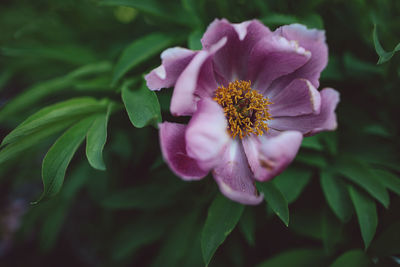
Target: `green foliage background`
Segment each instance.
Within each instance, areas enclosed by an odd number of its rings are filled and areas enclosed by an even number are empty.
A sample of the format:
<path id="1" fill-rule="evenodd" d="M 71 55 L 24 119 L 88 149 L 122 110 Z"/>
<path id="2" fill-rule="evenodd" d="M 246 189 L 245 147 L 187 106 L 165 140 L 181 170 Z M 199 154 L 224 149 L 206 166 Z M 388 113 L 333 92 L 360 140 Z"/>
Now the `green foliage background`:
<path id="1" fill-rule="evenodd" d="M 400 261 L 400 160 L 399 123 L 400 105 L 400 56 L 395 53 L 400 50 L 400 0 L 289 0 L 285 1 L 205 0 L 79 0 L 54 1 L 46 0 L 2 0 L 0 7 L 0 185 L 0 264 L 6 266 L 205 266 L 340 266 L 391 266 Z M 266 203 L 253 208 L 234 203 L 221 196 L 211 176 L 201 181 L 188 183 L 174 176 L 162 160 L 158 142 L 157 122 L 173 119 L 169 112 L 171 90 L 165 89 L 156 94 L 146 88 L 143 75 L 160 64 L 159 54 L 168 47 L 179 46 L 200 49 L 200 39 L 207 26 L 213 19 L 223 17 L 235 22 L 256 18 L 272 29 L 281 25 L 298 22 L 313 28 L 325 29 L 329 48 L 329 65 L 322 74 L 321 87 L 333 87 L 341 92 L 341 102 L 337 108 L 339 130 L 306 138 L 293 164 L 272 182 L 256 185 L 266 196 Z"/>

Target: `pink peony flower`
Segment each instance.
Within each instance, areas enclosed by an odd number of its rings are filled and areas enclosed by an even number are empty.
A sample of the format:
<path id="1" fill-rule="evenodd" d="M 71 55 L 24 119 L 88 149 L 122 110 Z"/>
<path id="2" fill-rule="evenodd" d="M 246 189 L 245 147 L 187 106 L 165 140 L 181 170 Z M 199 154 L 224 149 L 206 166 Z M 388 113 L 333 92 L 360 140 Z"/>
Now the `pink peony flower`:
<path id="1" fill-rule="evenodd" d="M 310 29 L 298 24 L 283 26 L 272 32 L 257 20 L 248 21 L 238 24 L 232 24 L 223 18 L 210 24 L 201 41 L 203 49 L 197 52 L 178 47 L 167 49 L 161 55 L 162 65 L 155 69 L 146 76 L 147 85 L 152 90 L 174 87 L 170 109 L 173 116 L 192 116 L 188 125 L 166 122 L 159 125 L 161 147 L 163 155 L 170 168 L 184 180 L 197 180 L 203 178 L 211 171 L 222 193 L 230 199 L 245 204 L 259 204 L 264 197 L 257 192 L 255 181 L 266 181 L 280 174 L 294 158 L 301 144 L 303 136 L 311 135 L 326 130 L 334 130 L 337 126 L 335 108 L 339 101 L 339 93 L 329 87 L 318 92 L 320 74 L 327 64 L 328 54 L 324 31 Z"/>

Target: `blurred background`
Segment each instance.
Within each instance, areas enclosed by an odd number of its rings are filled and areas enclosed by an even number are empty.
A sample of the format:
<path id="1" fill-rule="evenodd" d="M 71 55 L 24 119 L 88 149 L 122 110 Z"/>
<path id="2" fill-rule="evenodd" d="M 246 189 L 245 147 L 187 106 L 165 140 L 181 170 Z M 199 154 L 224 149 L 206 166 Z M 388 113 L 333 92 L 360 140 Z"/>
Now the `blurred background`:
<path id="1" fill-rule="evenodd" d="M 289 205 L 289 227 L 285 225 L 270 206 L 264 203 L 255 207 L 246 207 L 236 227 L 217 251 L 209 266 L 337 266 L 400 266 L 400 159 L 399 123 L 400 105 L 400 56 L 393 50 L 400 41 L 400 0 L 289 0 L 283 1 L 261 0 L 196 0 L 68 0 L 62 1 L 40 0 L 1 0 L 0 7 L 0 141 L 30 115 L 45 107 L 77 97 L 91 97 L 114 105 L 109 113 L 107 141 L 103 152 L 106 171 L 97 170 L 85 159 L 85 145 L 79 146 L 69 165 L 60 192 L 46 201 L 31 205 L 43 192 L 42 163 L 45 154 L 66 129 L 61 125 L 2 147 L 0 151 L 0 266 L 204 266 L 200 244 L 201 234 L 210 204 L 219 193 L 211 175 L 198 182 L 185 183 L 169 171 L 161 156 L 155 122 L 162 120 L 176 120 L 169 114 L 169 103 L 172 90 L 164 89 L 155 95 L 147 95 L 142 76 L 160 64 L 160 53 L 168 47 L 179 46 L 201 50 L 200 39 L 208 24 L 216 18 L 228 18 L 232 23 L 257 18 L 272 30 L 283 24 L 302 23 L 311 28 L 325 29 L 329 48 L 329 65 L 321 75 L 321 87 L 333 87 L 341 93 L 341 101 L 337 109 L 339 127 L 337 131 L 306 138 L 293 164 L 273 181 Z M 144 122 L 132 115 L 133 110 L 123 104 L 131 98 L 142 97 L 154 104 L 153 115 Z"/>

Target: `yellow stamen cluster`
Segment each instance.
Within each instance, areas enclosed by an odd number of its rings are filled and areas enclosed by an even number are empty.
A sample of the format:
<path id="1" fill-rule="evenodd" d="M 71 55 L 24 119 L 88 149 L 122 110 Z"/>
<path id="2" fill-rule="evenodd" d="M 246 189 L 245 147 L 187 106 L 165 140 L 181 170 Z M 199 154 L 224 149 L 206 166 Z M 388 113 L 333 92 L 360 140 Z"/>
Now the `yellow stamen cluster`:
<path id="1" fill-rule="evenodd" d="M 230 82 L 227 88 L 223 86 L 217 88 L 214 100 L 223 107 L 224 112 L 228 122 L 228 131 L 234 139 L 237 135 L 241 139 L 251 133 L 257 135 L 261 135 L 269 129 L 266 121 L 273 119 L 270 114 L 268 105 L 272 104 L 267 98 L 250 87 L 252 82 L 248 81 L 240 81 L 236 80 L 235 82 Z"/>

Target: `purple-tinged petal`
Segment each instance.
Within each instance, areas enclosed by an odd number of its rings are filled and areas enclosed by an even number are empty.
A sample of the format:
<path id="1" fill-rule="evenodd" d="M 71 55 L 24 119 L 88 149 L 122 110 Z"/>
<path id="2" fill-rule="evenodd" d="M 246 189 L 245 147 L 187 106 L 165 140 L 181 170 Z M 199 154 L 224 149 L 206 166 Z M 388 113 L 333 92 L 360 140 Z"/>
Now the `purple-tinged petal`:
<path id="1" fill-rule="evenodd" d="M 214 178 L 218 185 L 221 192 L 230 199 L 243 204 L 256 205 L 263 201 L 263 195 L 258 193 L 255 187 L 252 173 L 247 162 L 242 146 L 236 138 L 226 149 L 222 157 L 221 163 L 213 171 Z"/>
<path id="2" fill-rule="evenodd" d="M 152 90 L 159 90 L 163 88 L 168 88 L 173 86 L 180 75 L 193 58 L 197 52 L 187 49 L 178 47 L 166 49 L 161 55 L 162 64 L 158 67 L 145 76 L 146 81 L 148 87 Z"/>
<path id="3" fill-rule="evenodd" d="M 219 41 L 207 50 L 203 50 L 197 53 L 196 55 L 185 69 L 181 74 L 176 82 L 171 102 L 170 110 L 173 115 L 177 116 L 192 115 L 196 110 L 196 98 L 195 94 L 194 94 L 198 84 L 198 80 L 205 77 L 200 77 L 201 70 L 203 66 L 207 61 L 211 57 L 226 44 L 228 38 L 224 37 Z M 214 77 L 207 77 L 212 79 Z"/>
<path id="4" fill-rule="evenodd" d="M 222 153 L 231 139 L 227 132 L 227 122 L 222 107 L 213 100 L 207 98 L 199 101 L 197 110 L 191 119 L 187 128 L 185 136 L 186 140 L 186 150 L 188 155 L 192 158 L 196 159 L 200 167 L 205 170 L 209 170 L 218 165 L 221 160 Z"/>
<path id="5" fill-rule="evenodd" d="M 275 117 L 288 116 L 297 116 L 314 113 L 317 114 L 320 112 L 321 103 L 321 99 L 320 94 L 310 82 L 304 79 L 296 79 L 289 84 L 286 88 L 281 91 L 275 96 L 269 100 L 273 102 L 270 106 L 270 112 L 273 118 Z"/>
<path id="6" fill-rule="evenodd" d="M 245 80 L 252 80 L 253 88 L 268 96 L 272 96 L 268 89 L 271 84 L 274 80 L 287 74 L 292 73 L 304 65 L 309 60 L 311 55 L 310 52 L 301 47 L 294 41 L 289 41 L 283 37 L 279 36 L 270 36 L 270 38 L 265 38 L 261 40 L 255 45 L 250 54 L 248 60 L 248 72 Z"/>
<path id="7" fill-rule="evenodd" d="M 327 88 L 320 91 L 321 99 L 321 109 L 319 114 L 314 114 L 291 117 L 286 116 L 284 117 L 273 117 L 275 118 L 267 123 L 271 128 L 283 131 L 290 130 L 299 131 L 305 135 L 312 135 L 322 131 L 330 130 L 334 130 L 337 126 L 337 122 L 336 118 L 335 109 L 339 101 L 339 93 L 335 90 L 331 88 Z"/>
<path id="8" fill-rule="evenodd" d="M 253 136 L 245 138 L 242 140 L 245 153 L 249 164 L 256 180 L 262 181 L 266 181 L 278 175 L 292 162 L 296 155 L 301 144 L 302 138 L 302 133 L 295 131 L 288 131 L 279 133 L 272 131 L 260 137 Z"/>
<path id="9" fill-rule="evenodd" d="M 216 19 L 210 24 L 201 41 L 204 48 L 209 48 L 219 40 L 224 37 L 228 37 L 227 45 L 217 52 L 213 59 L 215 72 L 224 78 L 228 83 L 237 79 L 244 79 L 247 66 L 247 59 L 251 50 L 259 40 L 268 36 L 272 35 L 271 31 L 265 26 L 257 20 L 247 21 L 237 24 L 232 24 L 228 21 L 224 19 L 220 20 Z"/>
<path id="10" fill-rule="evenodd" d="M 319 80 L 320 74 L 327 64 L 328 60 L 328 48 L 325 39 L 325 31 L 314 29 L 307 29 L 306 26 L 298 24 L 293 24 L 291 25 L 283 26 L 277 29 L 274 33 L 274 35 L 286 37 L 284 38 L 298 42 L 301 47 L 311 52 L 311 58 L 306 64 L 295 72 L 279 79 L 272 84 L 272 91 L 281 89 L 285 87 L 293 80 L 297 78 L 303 78 L 309 80 L 313 84 L 315 88 L 319 88 Z"/>
<path id="11" fill-rule="evenodd" d="M 195 159 L 189 157 L 186 152 L 185 132 L 187 127 L 186 125 L 175 123 L 164 122 L 164 123 L 159 124 L 160 138 L 161 149 L 165 160 L 173 172 L 178 176 L 185 180 L 198 180 L 206 176 L 208 172 L 200 168 Z"/>

